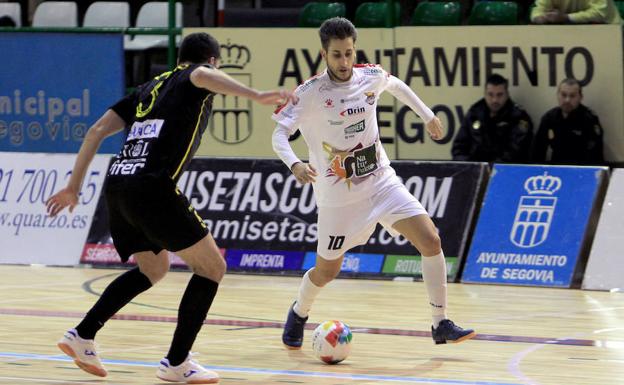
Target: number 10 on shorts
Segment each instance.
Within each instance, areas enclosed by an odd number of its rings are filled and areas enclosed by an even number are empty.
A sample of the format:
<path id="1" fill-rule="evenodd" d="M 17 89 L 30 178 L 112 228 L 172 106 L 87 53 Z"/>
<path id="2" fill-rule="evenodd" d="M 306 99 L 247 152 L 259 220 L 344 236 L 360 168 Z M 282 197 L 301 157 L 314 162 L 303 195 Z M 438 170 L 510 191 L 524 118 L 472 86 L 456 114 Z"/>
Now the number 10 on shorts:
<path id="1" fill-rule="evenodd" d="M 330 240 L 329 241 L 328 250 L 336 250 L 341 249 L 345 239 L 345 236 L 335 236 L 329 235 Z"/>

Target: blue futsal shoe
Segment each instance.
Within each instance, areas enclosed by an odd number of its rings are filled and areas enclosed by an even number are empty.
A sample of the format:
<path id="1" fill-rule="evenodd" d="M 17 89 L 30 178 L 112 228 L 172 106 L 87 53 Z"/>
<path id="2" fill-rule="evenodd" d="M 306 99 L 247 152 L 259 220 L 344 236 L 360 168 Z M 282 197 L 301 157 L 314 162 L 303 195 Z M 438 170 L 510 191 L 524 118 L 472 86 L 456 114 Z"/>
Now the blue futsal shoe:
<path id="1" fill-rule="evenodd" d="M 445 319 L 439 322 L 438 328 L 431 327 L 431 334 L 435 344 L 457 343 L 470 339 L 474 338 L 476 336 L 476 332 L 471 329 L 464 329 L 456 325 L 451 321 L 451 320 Z"/>
<path id="2" fill-rule="evenodd" d="M 303 318 L 297 315 L 294 310 L 294 302 L 290 308 L 288 314 L 286 322 L 284 328 L 282 338 L 283 343 L 289 349 L 300 349 L 302 345 L 305 325 L 308 319 L 308 317 Z"/>

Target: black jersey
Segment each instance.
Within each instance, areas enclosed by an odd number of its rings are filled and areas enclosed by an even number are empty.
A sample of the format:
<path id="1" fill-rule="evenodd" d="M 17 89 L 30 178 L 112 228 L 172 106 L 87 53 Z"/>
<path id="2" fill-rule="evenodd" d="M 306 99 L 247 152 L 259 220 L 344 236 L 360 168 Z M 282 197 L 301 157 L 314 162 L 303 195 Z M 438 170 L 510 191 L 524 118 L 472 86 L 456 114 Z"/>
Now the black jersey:
<path id="1" fill-rule="evenodd" d="M 213 92 L 194 86 L 190 80 L 190 73 L 200 65 L 180 65 L 173 70 L 164 73 L 138 87 L 136 91 L 127 96 L 111 107 L 127 124 L 129 130 L 125 143 L 109 169 L 108 177 L 114 179 L 150 174 L 155 175 L 166 175 L 175 181 L 179 178 L 199 146 L 201 137 L 207 126 L 212 110 Z"/>

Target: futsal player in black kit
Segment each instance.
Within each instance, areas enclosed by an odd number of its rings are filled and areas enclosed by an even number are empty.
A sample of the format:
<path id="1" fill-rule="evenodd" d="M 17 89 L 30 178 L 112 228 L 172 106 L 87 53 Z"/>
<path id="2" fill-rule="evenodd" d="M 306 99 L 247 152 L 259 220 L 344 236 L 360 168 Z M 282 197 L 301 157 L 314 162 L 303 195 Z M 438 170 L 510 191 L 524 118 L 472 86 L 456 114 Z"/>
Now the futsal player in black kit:
<path id="1" fill-rule="evenodd" d="M 95 350 L 94 336 L 107 320 L 135 297 L 159 281 L 169 269 L 168 251 L 173 251 L 185 261 L 193 273 L 180 303 L 177 324 L 169 352 L 160 362 L 157 375 L 161 380 L 192 383 L 215 383 L 220 380 L 218 374 L 204 368 L 191 358 L 190 351 L 210 307 L 227 265 L 205 224 L 188 200 L 176 187 L 176 183 L 196 151 L 211 114 L 213 97 L 216 93 L 245 97 L 262 104 L 275 105 L 289 101 L 296 102 L 296 98 L 289 90 L 258 91 L 241 84 L 218 69 L 220 47 L 216 39 L 205 33 L 194 33 L 184 39 L 180 47 L 177 67 L 156 77 L 113 105 L 88 131 L 79 152 L 67 187 L 52 196 L 46 203 L 49 215 L 54 216 L 67 206 L 71 212 L 78 202 L 78 194 L 86 172 L 101 142 L 107 137 L 127 127 L 129 131 L 126 141 L 109 169 L 104 191 L 109 213 L 112 238 L 118 253 L 125 263 L 132 254 L 139 266 L 122 274 L 107 287 L 99 299 L 75 328 L 68 330 L 58 344 L 59 348 L 73 359 L 78 366 L 89 373 L 103 377 L 108 375 Z"/>

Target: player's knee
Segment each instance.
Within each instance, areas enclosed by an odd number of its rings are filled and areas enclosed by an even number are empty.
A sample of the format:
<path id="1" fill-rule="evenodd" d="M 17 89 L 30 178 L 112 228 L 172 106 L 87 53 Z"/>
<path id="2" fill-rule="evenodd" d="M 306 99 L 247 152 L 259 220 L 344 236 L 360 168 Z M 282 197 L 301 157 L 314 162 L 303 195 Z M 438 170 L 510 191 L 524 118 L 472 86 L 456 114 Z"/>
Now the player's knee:
<path id="1" fill-rule="evenodd" d="M 441 252 L 441 239 L 437 232 L 431 232 L 424 234 L 419 240 L 420 245 L 413 245 L 418 248 L 421 254 L 427 256 L 436 255 Z"/>
<path id="2" fill-rule="evenodd" d="M 323 286 L 327 284 L 336 278 L 340 272 L 340 266 L 336 267 L 338 268 L 331 267 L 317 268 L 314 269 L 317 271 L 317 276 L 319 283 Z"/>
<path id="3" fill-rule="evenodd" d="M 169 262 L 168 258 L 163 260 L 153 261 L 155 262 L 148 265 L 144 265 L 140 266 L 140 270 L 150 281 L 154 285 L 164 277 L 167 273 L 169 269 Z"/>
<path id="4" fill-rule="evenodd" d="M 339 274 L 342 266 L 340 265 L 331 271 L 331 278 L 332 280 L 336 278 Z"/>
<path id="5" fill-rule="evenodd" d="M 214 260 L 216 274 L 218 275 L 218 281 L 216 282 L 220 282 L 225 274 L 227 268 L 227 264 L 225 259 L 220 253 L 212 259 Z"/>
<path id="6" fill-rule="evenodd" d="M 202 259 L 201 262 L 194 264 L 191 268 L 194 273 L 203 277 L 214 281 L 218 283 L 222 280 L 224 275 L 226 271 L 226 264 L 225 260 L 222 255 L 218 252 L 212 253 L 211 251 L 208 256 Z"/>

